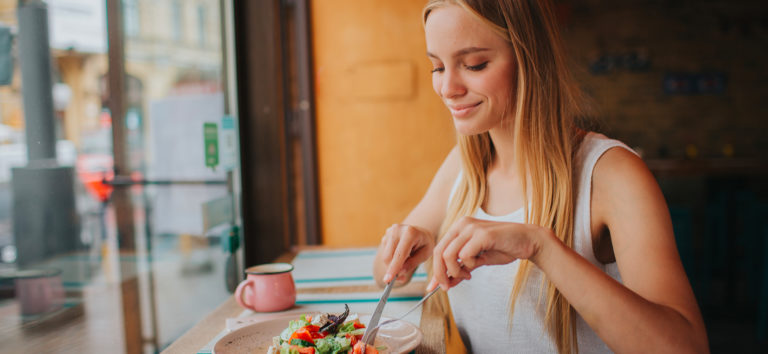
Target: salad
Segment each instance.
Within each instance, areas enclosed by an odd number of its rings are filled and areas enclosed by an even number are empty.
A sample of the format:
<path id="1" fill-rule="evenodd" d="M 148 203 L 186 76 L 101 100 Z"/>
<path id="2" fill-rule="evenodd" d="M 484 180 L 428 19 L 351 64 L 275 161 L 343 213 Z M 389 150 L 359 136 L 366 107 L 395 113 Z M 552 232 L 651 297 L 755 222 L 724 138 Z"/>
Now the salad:
<path id="1" fill-rule="evenodd" d="M 273 343 L 268 350 L 267 354 L 361 354 L 365 344 L 361 341 L 365 331 L 365 325 L 360 322 L 356 314 L 349 316 L 349 308 L 345 303 L 345 310 L 341 315 L 331 314 L 301 315 L 298 319 L 289 321 L 288 327 L 283 330 L 280 335 L 273 338 Z M 375 347 L 368 345 L 365 350 L 365 354 L 378 354 L 378 350 L 386 349 L 386 347 Z"/>

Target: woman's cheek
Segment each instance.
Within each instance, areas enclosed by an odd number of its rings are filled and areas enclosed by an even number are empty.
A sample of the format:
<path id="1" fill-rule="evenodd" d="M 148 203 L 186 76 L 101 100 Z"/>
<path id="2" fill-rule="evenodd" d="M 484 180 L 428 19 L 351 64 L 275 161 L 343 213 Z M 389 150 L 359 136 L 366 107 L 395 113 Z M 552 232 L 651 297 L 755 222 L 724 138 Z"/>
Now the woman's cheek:
<path id="1" fill-rule="evenodd" d="M 432 81 L 433 85 L 433 89 L 438 96 L 442 96 L 440 94 L 441 81 L 439 77 L 440 76 L 433 73 Z"/>

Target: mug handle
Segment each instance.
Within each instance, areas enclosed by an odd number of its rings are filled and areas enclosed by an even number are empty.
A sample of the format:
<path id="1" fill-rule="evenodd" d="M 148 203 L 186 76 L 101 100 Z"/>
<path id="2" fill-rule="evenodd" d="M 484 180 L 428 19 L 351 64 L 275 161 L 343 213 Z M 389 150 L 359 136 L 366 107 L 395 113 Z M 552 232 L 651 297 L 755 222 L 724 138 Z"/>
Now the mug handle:
<path id="1" fill-rule="evenodd" d="M 245 288 L 250 286 L 251 287 L 253 286 L 253 282 L 251 280 L 247 279 L 239 284 L 235 292 L 235 299 L 240 306 L 250 309 L 252 309 L 252 305 L 248 303 L 244 297 L 245 293 Z"/>

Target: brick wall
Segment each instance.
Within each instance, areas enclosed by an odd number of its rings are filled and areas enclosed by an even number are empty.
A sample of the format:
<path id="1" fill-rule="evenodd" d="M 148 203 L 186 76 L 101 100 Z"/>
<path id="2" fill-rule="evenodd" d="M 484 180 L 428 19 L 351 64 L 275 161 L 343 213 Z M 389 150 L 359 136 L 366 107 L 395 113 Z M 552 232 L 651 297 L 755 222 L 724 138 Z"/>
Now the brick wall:
<path id="1" fill-rule="evenodd" d="M 594 101 L 596 121 L 600 124 L 599 130 L 642 150 L 645 157 L 681 157 L 693 154 L 699 157 L 768 157 L 768 67 L 768 6 L 765 1 L 685 0 L 670 1 L 656 0 L 565 0 L 558 2 L 558 10 L 564 30 L 563 37 L 574 65 L 577 78 Z M 686 79 L 694 85 L 703 84 L 704 89 L 678 88 L 679 93 L 665 89 L 665 79 L 674 78 L 673 74 Z M 716 87 L 706 87 L 714 77 Z"/>

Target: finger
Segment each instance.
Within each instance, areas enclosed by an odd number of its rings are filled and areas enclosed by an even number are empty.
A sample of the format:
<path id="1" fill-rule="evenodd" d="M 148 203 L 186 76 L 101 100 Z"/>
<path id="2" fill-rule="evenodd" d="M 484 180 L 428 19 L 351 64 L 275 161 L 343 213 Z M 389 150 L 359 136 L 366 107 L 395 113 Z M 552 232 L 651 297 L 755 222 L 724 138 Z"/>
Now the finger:
<path id="1" fill-rule="evenodd" d="M 425 247 L 420 247 L 406 260 L 402 267 L 402 272 L 410 274 L 424 261 L 427 259 L 430 254 L 429 250 Z"/>
<path id="2" fill-rule="evenodd" d="M 387 229 L 383 238 L 382 239 L 383 246 L 382 250 L 383 259 L 384 263 L 388 265 L 391 262 L 394 251 L 394 248 L 398 240 L 397 235 L 394 231 L 395 224 Z"/>
<path id="3" fill-rule="evenodd" d="M 442 254 L 446 248 L 458 235 L 458 230 L 461 229 L 453 225 L 445 234 L 435 246 L 434 250 L 433 255 L 438 257 L 442 257 Z"/>
<path id="4" fill-rule="evenodd" d="M 461 260 L 458 255 L 464 244 L 468 242 L 473 236 L 473 230 L 476 228 L 472 218 L 464 217 L 451 228 L 451 234 L 455 235 L 446 246 L 442 253 L 447 269 L 447 274 L 455 278 L 468 279 L 471 277 L 469 271 L 463 268 Z"/>
<path id="5" fill-rule="evenodd" d="M 444 290 L 448 291 L 447 290 L 454 287 L 464 280 L 466 279 L 458 278 L 449 278 L 448 288 Z"/>
<path id="6" fill-rule="evenodd" d="M 430 292 L 436 288 L 439 284 L 435 277 L 433 276 L 427 286 L 426 289 L 427 292 Z"/>
<path id="7" fill-rule="evenodd" d="M 436 248 L 432 258 L 433 260 L 433 266 L 432 270 L 433 274 L 433 281 L 440 285 L 443 289 L 447 289 L 448 280 L 448 276 L 446 273 L 446 269 L 441 255 L 438 248 Z"/>
<path id="8" fill-rule="evenodd" d="M 387 229 L 387 232 L 385 236 L 386 240 L 386 244 L 384 247 L 384 253 L 383 260 L 386 267 L 385 274 L 382 280 L 385 283 L 390 283 L 392 276 L 389 269 L 393 267 L 392 261 L 393 262 L 395 251 L 397 246 L 400 241 L 399 236 L 395 231 L 395 225 L 393 225 Z"/>
<path id="9" fill-rule="evenodd" d="M 433 277 L 426 289 L 427 293 L 433 290 L 437 287 L 441 287 L 444 291 L 448 291 L 451 288 L 457 285 L 465 279 L 449 277 L 447 278 L 448 280 L 443 284 L 439 283 L 436 278 Z"/>
<path id="10" fill-rule="evenodd" d="M 464 245 L 468 242 L 472 235 L 471 233 L 467 234 L 465 230 L 463 234 L 457 237 L 450 243 L 442 253 L 445 265 L 446 265 L 448 275 L 455 278 L 466 278 L 469 276 L 469 272 L 463 269 L 459 254 Z"/>
<path id="11" fill-rule="evenodd" d="M 410 255 L 414 246 L 414 236 L 412 233 L 402 232 L 402 227 L 398 227 L 399 241 L 395 249 L 393 257 L 385 275 L 385 282 L 388 282 L 402 271 L 403 265 Z"/>
<path id="12" fill-rule="evenodd" d="M 405 284 L 408 280 L 410 277 L 410 273 L 404 272 L 402 272 L 398 274 L 396 278 L 396 283 L 401 284 Z"/>
<path id="13" fill-rule="evenodd" d="M 483 254 L 489 246 L 486 245 L 486 239 L 485 235 L 479 234 L 473 237 L 465 243 L 460 251 L 459 250 L 458 256 L 462 261 L 466 269 L 471 271 L 484 264 L 481 263 L 485 258 Z"/>
<path id="14" fill-rule="evenodd" d="M 458 235 L 456 231 L 458 227 L 452 227 L 443 237 L 436 247 L 433 253 L 433 275 L 443 289 L 449 289 L 449 276 L 443 256 L 445 250 Z"/>

